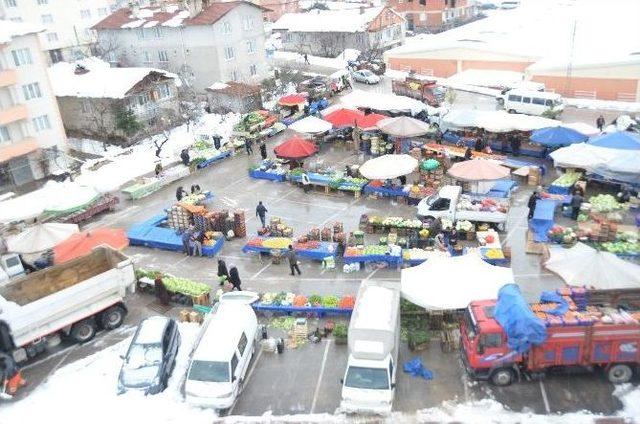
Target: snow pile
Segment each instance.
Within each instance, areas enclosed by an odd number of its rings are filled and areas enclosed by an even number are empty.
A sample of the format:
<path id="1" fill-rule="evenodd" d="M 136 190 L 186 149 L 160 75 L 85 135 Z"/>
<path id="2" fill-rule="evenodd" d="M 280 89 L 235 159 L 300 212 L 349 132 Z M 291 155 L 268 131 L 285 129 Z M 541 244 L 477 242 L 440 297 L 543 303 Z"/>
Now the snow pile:
<path id="1" fill-rule="evenodd" d="M 342 53 L 334 58 L 330 58 L 308 55 L 307 58 L 310 64 L 313 65 L 336 69 L 345 69 L 347 66 L 349 61 L 355 61 L 360 54 L 360 51 L 353 49 L 345 49 Z M 273 54 L 273 58 L 277 60 L 291 61 L 304 63 L 304 58 L 302 54 L 295 52 L 275 51 Z"/>
<path id="2" fill-rule="evenodd" d="M 49 68 L 49 74 L 54 94 L 58 97 L 78 97 L 123 99 L 130 90 L 143 79 L 152 72 L 160 73 L 166 77 L 174 79 L 176 85 L 180 85 L 179 77 L 172 73 L 159 69 L 143 67 L 111 68 L 108 63 L 94 57 L 90 57 L 73 63 L 61 62 L 55 64 Z M 85 68 L 88 72 L 80 74 L 75 73 L 77 65 Z"/>
<path id="3" fill-rule="evenodd" d="M 214 411 L 191 406 L 185 403 L 180 392 L 181 383 L 188 366 L 189 356 L 200 328 L 197 324 L 181 323 L 179 329 L 182 340 L 175 367 L 167 389 L 162 393 L 150 396 L 134 392 L 117 395 L 117 380 L 122 362 L 119 356 L 125 352 L 130 342 L 130 338 L 95 354 L 64 367 L 51 376 L 46 382 L 23 400 L 2 406 L 2 424 L 16 424 L 42 422 L 63 422 L 67 424 L 105 424 L 142 422 L 170 424 L 209 424 L 217 417 Z"/>
<path id="4" fill-rule="evenodd" d="M 387 110 L 408 111 L 414 115 L 426 109 L 430 115 L 438 113 L 438 109 L 429 106 L 415 99 L 404 96 L 389 94 L 366 92 L 362 90 L 355 90 L 340 98 L 341 102 L 345 105 L 360 108 L 369 108 L 375 110 Z"/>
<path id="5" fill-rule="evenodd" d="M 366 31 L 369 25 L 382 11 L 384 7 L 374 7 L 361 10 L 357 9 L 329 10 L 319 10 L 315 9 L 305 13 L 286 13 L 272 25 L 273 31 L 284 30 L 291 32 L 332 32 L 353 33 Z"/>
<path id="6" fill-rule="evenodd" d="M 17 37 L 28 34 L 40 32 L 45 30 L 44 27 L 27 23 L 20 22 L 16 22 L 9 20 L 4 20 L 0 19 L 0 44 L 9 43 L 13 37 Z"/>

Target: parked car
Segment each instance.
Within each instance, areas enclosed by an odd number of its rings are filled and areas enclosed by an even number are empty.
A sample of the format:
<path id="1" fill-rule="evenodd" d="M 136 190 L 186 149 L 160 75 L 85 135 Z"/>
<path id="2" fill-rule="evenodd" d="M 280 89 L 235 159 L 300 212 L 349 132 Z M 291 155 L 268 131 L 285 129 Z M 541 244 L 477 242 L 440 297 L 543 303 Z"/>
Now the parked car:
<path id="1" fill-rule="evenodd" d="M 175 366 L 176 358 L 181 340 L 177 324 L 173 319 L 160 316 L 154 316 L 145 319 L 140 323 L 125 356 L 123 356 L 123 363 L 118 380 L 118 393 L 123 393 L 128 390 L 137 390 L 142 391 L 146 394 L 156 394 L 161 392 L 167 387 L 168 381 Z"/>
<path id="2" fill-rule="evenodd" d="M 371 71 L 366 69 L 357 70 L 352 73 L 354 81 L 370 84 L 376 84 L 380 82 L 380 77 Z"/>

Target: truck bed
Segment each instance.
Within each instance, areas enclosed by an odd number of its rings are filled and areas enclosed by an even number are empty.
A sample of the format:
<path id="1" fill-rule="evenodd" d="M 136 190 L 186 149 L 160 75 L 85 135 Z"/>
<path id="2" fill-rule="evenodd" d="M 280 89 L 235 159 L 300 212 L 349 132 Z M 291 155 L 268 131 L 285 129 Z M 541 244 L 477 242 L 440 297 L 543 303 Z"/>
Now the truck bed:
<path id="1" fill-rule="evenodd" d="M 120 262 L 128 258 L 119 252 L 103 249 L 96 249 L 93 254 L 73 260 L 63 264 L 32 273 L 23 278 L 10 283 L 0 289 L 0 296 L 7 300 L 23 306 L 75 285 L 90 278 L 103 273 L 114 267 Z"/>

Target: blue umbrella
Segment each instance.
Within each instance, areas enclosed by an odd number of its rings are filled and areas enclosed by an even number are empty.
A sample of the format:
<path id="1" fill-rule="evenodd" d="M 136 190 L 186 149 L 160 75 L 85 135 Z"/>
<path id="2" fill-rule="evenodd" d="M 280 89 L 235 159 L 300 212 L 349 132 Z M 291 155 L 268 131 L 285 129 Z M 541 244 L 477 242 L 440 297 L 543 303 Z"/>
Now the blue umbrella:
<path id="1" fill-rule="evenodd" d="M 602 135 L 591 139 L 588 143 L 595 146 L 615 149 L 628 150 L 640 150 L 640 135 L 625 131 L 616 132 Z"/>
<path id="2" fill-rule="evenodd" d="M 555 127 L 549 127 L 540 129 L 533 132 L 530 138 L 531 141 L 550 147 L 563 146 L 586 141 L 588 137 L 581 133 L 570 128 L 559 126 Z"/>

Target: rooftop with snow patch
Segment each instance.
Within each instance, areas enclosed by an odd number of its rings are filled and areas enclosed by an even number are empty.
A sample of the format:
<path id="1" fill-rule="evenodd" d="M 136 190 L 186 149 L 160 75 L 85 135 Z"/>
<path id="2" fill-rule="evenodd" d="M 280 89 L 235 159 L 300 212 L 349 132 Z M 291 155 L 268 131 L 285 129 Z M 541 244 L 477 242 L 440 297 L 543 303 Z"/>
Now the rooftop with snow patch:
<path id="1" fill-rule="evenodd" d="M 368 30 L 369 26 L 383 11 L 386 7 L 374 7 L 372 8 L 342 10 L 320 10 L 316 9 L 303 13 L 289 13 L 285 14 L 277 21 L 272 26 L 272 30 L 286 30 L 292 32 L 339 32 L 354 33 Z"/>
<path id="2" fill-rule="evenodd" d="M 39 26 L 28 23 L 5 20 L 0 19 L 0 44 L 9 43 L 12 38 L 38 32 L 44 31 L 44 28 Z"/>

